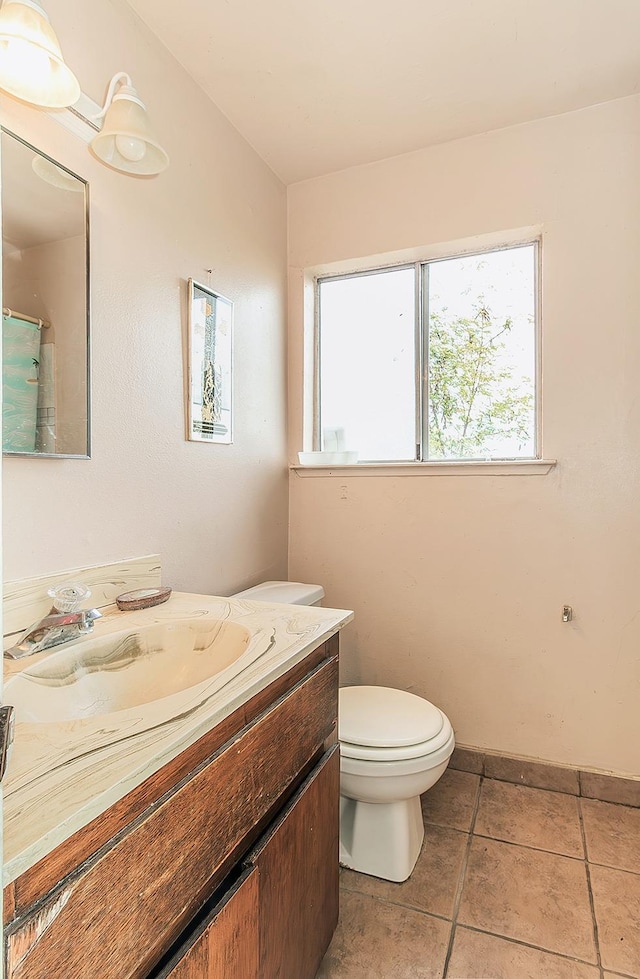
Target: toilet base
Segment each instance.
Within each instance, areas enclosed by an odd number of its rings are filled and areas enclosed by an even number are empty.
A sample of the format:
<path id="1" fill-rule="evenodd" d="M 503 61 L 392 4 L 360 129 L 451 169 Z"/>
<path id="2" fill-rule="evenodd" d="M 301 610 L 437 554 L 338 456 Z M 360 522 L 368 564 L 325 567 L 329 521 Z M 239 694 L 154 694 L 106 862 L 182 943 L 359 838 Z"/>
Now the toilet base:
<path id="1" fill-rule="evenodd" d="M 340 861 L 343 866 L 356 871 L 395 882 L 405 881 L 410 875 L 418 858 L 424 837 L 424 828 L 420 797 L 386 803 L 367 803 L 340 796 Z"/>

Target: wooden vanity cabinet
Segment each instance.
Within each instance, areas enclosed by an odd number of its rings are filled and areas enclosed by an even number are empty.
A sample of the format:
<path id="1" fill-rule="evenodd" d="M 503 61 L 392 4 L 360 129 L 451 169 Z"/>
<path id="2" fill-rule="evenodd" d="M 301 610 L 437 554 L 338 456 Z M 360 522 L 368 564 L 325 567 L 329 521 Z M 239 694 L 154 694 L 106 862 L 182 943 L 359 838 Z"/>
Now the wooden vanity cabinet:
<path id="1" fill-rule="evenodd" d="M 126 811 L 136 812 L 156 784 L 164 788 L 170 778 L 164 768 L 114 807 L 17 880 L 5 891 L 5 905 L 15 917 L 4 924 L 6 979 L 251 979 L 313 979 L 337 922 L 338 883 L 339 759 L 337 746 L 324 749 L 334 739 L 337 716 L 337 636 L 333 638 L 232 715 L 236 731 L 229 737 L 229 719 L 221 724 L 223 742 L 96 849 L 105 826 L 122 824 Z M 217 739 L 214 730 L 186 751 L 190 764 Z M 59 866 L 73 854 L 83 854 L 93 846 L 93 852 L 60 879 Z M 174 776 L 183 763 L 179 758 L 168 764 Z M 43 892 L 56 870 L 55 884 Z"/>

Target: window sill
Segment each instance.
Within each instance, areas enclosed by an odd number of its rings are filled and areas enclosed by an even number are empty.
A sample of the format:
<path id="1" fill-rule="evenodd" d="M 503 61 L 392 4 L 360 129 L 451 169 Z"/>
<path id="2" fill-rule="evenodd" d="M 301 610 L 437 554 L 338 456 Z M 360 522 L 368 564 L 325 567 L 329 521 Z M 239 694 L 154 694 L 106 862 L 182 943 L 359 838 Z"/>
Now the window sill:
<path id="1" fill-rule="evenodd" d="M 484 461 L 449 461 L 382 463 L 359 463 L 352 465 L 323 465 L 311 466 L 291 465 L 290 470 L 300 477 L 390 476 L 434 476 L 467 475 L 505 476 L 522 475 L 547 475 L 557 464 L 557 460 L 530 460 Z"/>

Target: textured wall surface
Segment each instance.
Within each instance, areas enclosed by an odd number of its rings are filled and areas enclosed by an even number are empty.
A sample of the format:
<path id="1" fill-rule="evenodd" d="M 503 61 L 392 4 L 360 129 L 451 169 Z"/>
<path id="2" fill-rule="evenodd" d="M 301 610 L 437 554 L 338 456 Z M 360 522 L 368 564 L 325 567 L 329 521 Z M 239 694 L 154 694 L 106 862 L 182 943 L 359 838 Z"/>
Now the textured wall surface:
<path id="1" fill-rule="evenodd" d="M 640 99 L 633 97 L 293 185 L 289 189 L 291 312 L 291 459 L 302 444 L 302 269 L 528 226 L 540 226 L 543 234 L 543 371 L 544 455 L 559 462 L 548 476 L 484 476 L 291 478 L 290 577 L 324 583 L 328 604 L 355 609 L 357 618 L 345 633 L 341 679 L 402 686 L 434 701 L 450 715 L 460 743 L 640 776 L 640 400 L 638 396 L 640 367 Z M 563 603 L 574 605 L 576 619 L 566 626 L 560 621 Z"/>

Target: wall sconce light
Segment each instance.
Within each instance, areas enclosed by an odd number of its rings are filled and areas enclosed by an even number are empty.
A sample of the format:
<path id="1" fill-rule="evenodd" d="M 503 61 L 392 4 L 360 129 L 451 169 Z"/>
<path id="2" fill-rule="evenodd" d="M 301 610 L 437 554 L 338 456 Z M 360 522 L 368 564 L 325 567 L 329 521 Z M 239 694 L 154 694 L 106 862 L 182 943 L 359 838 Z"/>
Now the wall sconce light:
<path id="1" fill-rule="evenodd" d="M 74 104 L 80 96 L 80 86 L 75 76 L 65 63 L 58 40 L 50 24 L 47 14 L 36 0 L 6 0 L 0 11 L 0 88 L 17 98 L 38 106 L 50 108 L 63 108 Z"/>
<path id="2" fill-rule="evenodd" d="M 104 118 L 102 129 L 91 141 L 91 149 L 100 160 L 116 170 L 139 175 L 151 175 L 160 173 L 168 166 L 169 158 L 150 127 L 145 105 L 140 99 L 128 74 L 121 72 L 112 77 L 104 107 L 96 118 Z"/>

